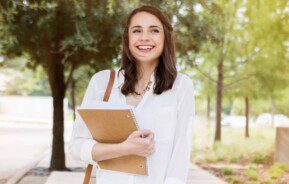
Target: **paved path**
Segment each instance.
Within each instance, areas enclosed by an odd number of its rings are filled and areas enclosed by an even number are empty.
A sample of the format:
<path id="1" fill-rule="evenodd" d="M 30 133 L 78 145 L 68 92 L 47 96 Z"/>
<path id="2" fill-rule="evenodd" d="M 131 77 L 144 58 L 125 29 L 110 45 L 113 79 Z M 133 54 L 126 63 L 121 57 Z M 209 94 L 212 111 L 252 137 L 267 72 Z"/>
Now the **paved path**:
<path id="1" fill-rule="evenodd" d="M 227 183 L 223 181 L 218 178 L 210 173 L 204 170 L 193 164 L 192 163 L 188 177 L 188 184 L 224 184 Z"/>
<path id="2" fill-rule="evenodd" d="M 0 156 L 0 183 L 8 179 L 12 176 L 18 171 L 30 164 L 34 159 L 38 157 L 46 150 L 50 147 L 51 137 L 50 129 L 48 125 L 27 125 L 20 123 L 8 123 L 0 122 L 0 149 L 1 147 Z"/>
<path id="3" fill-rule="evenodd" d="M 52 124 L 21 123 L 5 122 L 0 119 L 0 149 L 1 147 L 0 156 L 0 184 L 4 184 L 10 179 L 18 175 L 24 170 L 29 167 L 31 167 L 31 164 L 36 164 L 43 158 L 43 154 L 51 147 L 52 133 Z M 70 138 L 71 130 L 71 126 L 65 126 L 66 131 L 65 138 L 66 142 Z"/>

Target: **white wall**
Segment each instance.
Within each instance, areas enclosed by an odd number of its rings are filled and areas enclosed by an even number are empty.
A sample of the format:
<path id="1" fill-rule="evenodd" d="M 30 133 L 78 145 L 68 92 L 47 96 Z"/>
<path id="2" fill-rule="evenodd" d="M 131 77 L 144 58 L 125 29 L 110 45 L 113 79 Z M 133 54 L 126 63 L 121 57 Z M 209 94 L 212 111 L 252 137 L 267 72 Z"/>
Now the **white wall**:
<path id="1" fill-rule="evenodd" d="M 35 121 L 52 122 L 53 118 L 53 103 L 52 97 L 28 96 L 0 96 L 0 116 L 2 117 L 20 120 Z M 64 99 L 64 112 L 67 113 L 68 111 L 68 103 L 67 99 Z"/>

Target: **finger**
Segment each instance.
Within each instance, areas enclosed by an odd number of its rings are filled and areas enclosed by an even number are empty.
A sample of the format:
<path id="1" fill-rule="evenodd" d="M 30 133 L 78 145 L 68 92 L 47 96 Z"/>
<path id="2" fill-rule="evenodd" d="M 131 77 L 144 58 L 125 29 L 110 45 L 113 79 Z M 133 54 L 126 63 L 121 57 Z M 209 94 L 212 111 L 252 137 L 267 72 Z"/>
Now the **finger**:
<path id="1" fill-rule="evenodd" d="M 146 136 L 144 137 L 148 137 L 152 132 L 148 130 L 138 130 L 140 131 L 136 131 L 135 134 L 136 137 L 141 137 L 141 135 Z"/>
<path id="2" fill-rule="evenodd" d="M 146 138 L 152 141 L 154 138 L 154 133 L 152 131 Z"/>
<path id="3" fill-rule="evenodd" d="M 150 139 L 144 139 L 144 142 L 148 147 L 151 143 Z"/>
<path id="4" fill-rule="evenodd" d="M 151 150 L 155 149 L 154 148 L 151 144 L 148 149 Z"/>
<path id="5" fill-rule="evenodd" d="M 152 155 L 155 151 L 156 150 L 153 149 L 149 150 L 148 155 Z"/>

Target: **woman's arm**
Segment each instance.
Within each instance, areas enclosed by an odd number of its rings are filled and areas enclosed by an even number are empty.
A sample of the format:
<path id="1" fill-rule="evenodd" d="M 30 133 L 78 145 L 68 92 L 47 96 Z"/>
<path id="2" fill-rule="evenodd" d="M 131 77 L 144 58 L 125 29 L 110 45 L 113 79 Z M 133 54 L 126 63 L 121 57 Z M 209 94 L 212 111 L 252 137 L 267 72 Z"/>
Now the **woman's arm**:
<path id="1" fill-rule="evenodd" d="M 117 144 L 111 144 L 97 143 L 93 146 L 92 153 L 93 160 L 97 162 L 103 160 L 105 160 L 123 156 L 128 155 L 137 155 L 145 157 L 150 155 L 155 152 L 154 147 L 153 132 L 146 130 L 139 130 L 141 131 L 136 131 L 131 134 L 124 142 Z M 146 138 L 141 138 L 142 134 L 146 136 Z"/>
<path id="2" fill-rule="evenodd" d="M 73 125 L 73 129 L 71 139 L 69 143 L 68 149 L 71 156 L 76 160 L 82 161 L 83 162 L 87 164 L 89 163 L 92 164 L 96 164 L 94 160 L 92 158 L 92 150 L 93 146 L 97 143 L 92 137 L 90 133 L 90 132 L 82 119 L 79 114 L 76 114 L 76 119 Z M 104 70 L 106 71 L 101 71 L 95 74 L 91 79 L 88 86 L 86 91 L 82 102 L 81 107 L 83 107 L 88 103 L 96 101 L 96 103 L 102 101 L 101 96 L 99 96 L 100 92 L 100 90 L 104 90 L 105 88 L 105 83 L 107 83 L 108 79 L 106 79 L 109 74 L 109 70 Z"/>
<path id="3" fill-rule="evenodd" d="M 92 157 L 95 162 L 101 161 L 103 160 L 110 159 L 127 155 L 127 152 L 125 148 L 122 144 L 111 144 L 97 143 L 93 146 L 92 153 Z"/>
<path id="4" fill-rule="evenodd" d="M 174 141 L 172 155 L 168 166 L 165 180 L 165 184 L 185 184 L 186 182 L 189 169 L 190 161 L 191 142 L 192 138 L 192 129 L 191 125 L 194 114 L 194 90 L 192 80 L 185 76 L 184 76 L 181 87 L 182 92 L 179 103 L 178 108 L 177 123 L 174 136 Z"/>

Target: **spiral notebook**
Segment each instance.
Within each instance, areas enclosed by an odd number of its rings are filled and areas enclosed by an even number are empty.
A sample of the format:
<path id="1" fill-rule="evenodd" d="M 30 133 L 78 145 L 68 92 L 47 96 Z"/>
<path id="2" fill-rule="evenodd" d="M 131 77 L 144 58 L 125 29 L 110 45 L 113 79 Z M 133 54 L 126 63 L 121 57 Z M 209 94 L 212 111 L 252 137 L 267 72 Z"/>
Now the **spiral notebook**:
<path id="1" fill-rule="evenodd" d="M 138 130 L 138 125 L 136 120 L 132 109 L 127 107 L 114 105 L 112 109 L 111 106 L 99 105 L 98 107 L 94 106 L 86 106 L 86 108 L 82 108 L 77 110 L 79 114 L 87 126 L 92 136 L 97 142 L 106 143 L 119 143 L 125 141 L 127 138 L 133 131 Z M 147 162 L 146 157 L 143 157 L 135 155 L 125 156 L 101 161 L 97 162 L 101 169 L 116 171 L 134 174 L 147 175 Z"/>

